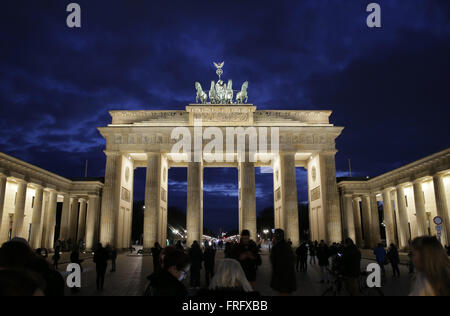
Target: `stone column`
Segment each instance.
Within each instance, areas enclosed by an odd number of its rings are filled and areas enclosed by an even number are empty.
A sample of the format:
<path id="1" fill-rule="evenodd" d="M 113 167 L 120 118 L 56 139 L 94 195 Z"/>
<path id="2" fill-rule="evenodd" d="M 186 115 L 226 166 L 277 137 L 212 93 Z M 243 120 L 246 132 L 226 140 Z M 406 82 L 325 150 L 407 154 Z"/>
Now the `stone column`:
<path id="1" fill-rule="evenodd" d="M 27 188 L 27 182 L 23 181 L 24 180 L 19 180 L 17 184 L 17 190 L 16 197 L 14 214 L 12 232 L 12 237 L 19 237 L 26 238 L 26 236 L 23 236 L 23 228 L 25 208 Z"/>
<path id="2" fill-rule="evenodd" d="M 53 249 L 54 243 L 55 230 L 56 222 L 57 198 L 57 192 L 54 190 L 50 190 L 49 195 L 49 204 L 48 204 L 46 220 L 45 227 L 46 225 L 45 234 L 46 232 L 45 239 L 45 244 L 44 246 L 48 249 Z"/>
<path id="3" fill-rule="evenodd" d="M 6 195 L 6 190 L 7 178 L 5 174 L 0 173 L 0 229 L 1 231 L 4 208 L 4 204 Z"/>
<path id="4" fill-rule="evenodd" d="M 373 248 L 372 242 L 371 225 L 372 215 L 371 217 L 370 202 L 370 196 L 368 195 L 364 195 L 360 198 L 362 198 L 362 224 L 364 232 L 364 248 L 369 249 Z"/>
<path id="5" fill-rule="evenodd" d="M 320 162 L 320 169 L 321 187 L 323 206 L 323 210 L 326 218 L 327 230 L 327 243 L 338 242 L 342 241 L 342 224 L 339 200 L 339 196 L 337 188 L 336 177 L 335 156 L 335 152 L 325 152 L 319 154 Z"/>
<path id="6" fill-rule="evenodd" d="M 447 245 L 450 241 L 450 228 L 449 207 L 448 202 L 446 198 L 446 193 L 442 174 L 437 174 L 433 176 L 433 181 L 435 197 L 437 209 L 437 215 L 443 218 L 442 233 L 441 240 L 442 244 Z"/>
<path id="7" fill-rule="evenodd" d="M 282 216 L 286 230 L 285 235 L 287 240 L 290 239 L 294 247 L 299 246 L 300 240 L 298 210 L 297 184 L 296 179 L 295 153 L 282 153 L 280 156 L 280 168 L 281 190 L 281 195 L 282 201 L 281 208 Z"/>
<path id="8" fill-rule="evenodd" d="M 408 247 L 410 236 L 409 231 L 409 227 L 408 223 L 409 223 L 407 211 L 405 195 L 404 188 L 401 184 L 396 187 L 397 198 L 399 225 L 398 224 L 399 238 L 399 248 L 403 249 Z"/>
<path id="9" fill-rule="evenodd" d="M 116 152 L 106 152 L 107 159 L 106 160 L 105 183 L 103 190 L 101 209 L 101 214 L 100 239 L 103 246 L 111 245 L 115 245 L 115 234 L 117 215 L 119 211 L 121 165 L 122 161 L 121 156 Z"/>
<path id="10" fill-rule="evenodd" d="M 418 232 L 418 236 L 423 236 L 428 235 L 426 215 L 424 195 L 422 187 L 422 181 L 420 180 L 416 180 L 413 184 L 414 197 L 416 214 L 416 219 Z"/>
<path id="11" fill-rule="evenodd" d="M 95 195 L 89 195 L 89 199 L 86 222 L 86 228 L 85 235 L 86 249 L 90 250 L 94 249 L 98 240 L 97 239 L 96 230 L 97 232 L 98 222 L 99 200 L 99 196 Z"/>
<path id="12" fill-rule="evenodd" d="M 63 200 L 62 213 L 60 229 L 60 239 L 63 240 L 67 240 L 69 237 L 69 227 L 70 207 L 70 198 L 69 194 L 65 193 L 63 193 Z"/>
<path id="13" fill-rule="evenodd" d="M 251 238 L 256 241 L 257 239 L 256 211 L 256 204 L 255 181 L 255 174 L 254 163 L 248 162 L 240 162 L 238 167 L 239 177 L 239 204 L 239 208 L 242 213 L 240 217 L 242 221 L 239 226 L 241 231 L 245 229 L 249 230 L 251 234 Z"/>
<path id="14" fill-rule="evenodd" d="M 201 163 L 195 162 L 190 162 L 188 165 L 188 180 L 187 207 L 187 246 L 190 247 L 194 241 L 202 242 L 203 231 L 202 222 L 202 215 L 203 211 L 202 204 L 203 179 L 202 174 L 203 174 L 202 169 L 203 167 Z"/>
<path id="15" fill-rule="evenodd" d="M 371 221 L 371 238 L 372 242 L 371 243 L 373 247 L 377 246 L 381 241 L 380 224 L 379 214 L 376 193 L 371 193 L 370 196 Z"/>
<path id="16" fill-rule="evenodd" d="M 30 239 L 29 245 L 34 249 L 41 247 L 41 243 L 42 219 L 43 197 L 43 187 L 39 185 L 35 185 L 36 188 L 35 191 L 34 205 L 32 215 L 32 219 Z"/>
<path id="17" fill-rule="evenodd" d="M 78 221 L 79 205 L 79 198 L 75 196 L 71 198 L 71 207 L 69 221 L 69 240 L 70 238 L 73 244 L 77 244 L 77 225 Z"/>
<path id="18" fill-rule="evenodd" d="M 87 204 L 87 200 L 83 198 L 84 199 L 80 199 L 80 206 L 78 224 L 78 232 L 77 236 L 78 240 L 82 240 L 87 241 L 85 240 L 86 230 L 86 220 Z"/>
<path id="19" fill-rule="evenodd" d="M 356 242 L 356 238 L 355 219 L 353 207 L 353 200 L 352 195 L 344 195 L 343 203 L 344 211 L 344 220 L 346 229 L 346 233 L 345 238 L 350 238 L 354 241 Z"/>
<path id="20" fill-rule="evenodd" d="M 396 244 L 395 236 L 394 219 L 394 214 L 392 206 L 391 193 L 391 189 L 386 189 L 382 191 L 383 204 L 384 222 L 386 230 L 386 241 L 388 246 L 392 243 Z"/>
<path id="21" fill-rule="evenodd" d="M 158 240 L 158 216 L 160 212 L 161 190 L 161 155 L 158 153 L 149 153 L 147 156 L 147 170 L 146 177 L 145 200 L 144 223 L 144 249 L 151 249 Z"/>
<path id="22" fill-rule="evenodd" d="M 354 240 L 358 247 L 363 247 L 362 225 L 361 220 L 361 213 L 359 199 L 358 197 L 353 196 L 352 201 L 354 219 L 355 227 L 355 240 Z"/>

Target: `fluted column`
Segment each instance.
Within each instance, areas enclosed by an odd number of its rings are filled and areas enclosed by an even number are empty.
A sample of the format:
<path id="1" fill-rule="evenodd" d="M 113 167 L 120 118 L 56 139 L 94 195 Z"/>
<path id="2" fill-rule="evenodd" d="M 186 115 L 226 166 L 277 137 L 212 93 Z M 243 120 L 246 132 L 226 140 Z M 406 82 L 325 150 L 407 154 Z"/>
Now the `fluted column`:
<path id="1" fill-rule="evenodd" d="M 413 184 L 414 197 L 416 214 L 417 227 L 418 231 L 418 236 L 423 236 L 428 235 L 427 225 L 426 224 L 427 220 L 426 219 L 426 215 L 424 195 L 422 187 L 422 181 L 420 180 L 416 180 Z"/>
<path id="2" fill-rule="evenodd" d="M 145 195 L 144 227 L 144 249 L 151 249 L 158 240 L 158 216 L 160 212 L 161 190 L 161 154 L 149 153 L 147 156 L 147 167 Z"/>
<path id="3" fill-rule="evenodd" d="M 372 193 L 370 194 L 370 198 L 371 220 L 371 234 L 372 246 L 374 247 L 378 245 L 381 241 L 380 224 L 379 214 L 377 200 L 376 193 Z"/>
<path id="4" fill-rule="evenodd" d="M 110 245 L 115 245 L 115 233 L 117 216 L 119 209 L 121 165 L 122 159 L 118 152 L 106 152 L 107 159 L 106 160 L 105 183 L 103 190 L 101 209 L 100 239 L 103 246 Z"/>
<path id="5" fill-rule="evenodd" d="M 6 195 L 6 190 L 7 178 L 5 174 L 0 173 L 0 229 L 1 231 L 4 208 L 4 204 Z"/>
<path id="6" fill-rule="evenodd" d="M 372 242 L 371 221 L 372 219 L 370 205 L 370 196 L 368 195 L 364 195 L 361 197 L 362 201 L 362 217 L 363 215 L 362 221 L 364 233 L 364 247 L 367 249 L 373 248 Z"/>
<path id="7" fill-rule="evenodd" d="M 80 206 L 78 224 L 78 230 L 77 239 L 80 240 L 84 240 L 85 242 L 86 224 L 86 217 L 87 207 L 87 203 L 86 199 L 82 198 L 84 199 L 80 199 Z"/>
<path id="8" fill-rule="evenodd" d="M 48 204 L 46 220 L 45 224 L 46 228 L 45 231 L 46 233 L 45 238 L 45 242 L 44 246 L 48 249 L 52 249 L 54 244 L 54 240 L 56 221 L 57 198 L 57 192 L 54 190 L 50 190 L 49 195 L 49 204 Z"/>
<path id="9" fill-rule="evenodd" d="M 69 220 L 69 238 L 75 245 L 77 242 L 77 225 L 78 221 L 79 205 L 79 198 L 75 196 L 74 195 L 71 199 L 71 206 Z"/>
<path id="10" fill-rule="evenodd" d="M 35 185 L 35 192 L 34 205 L 32 215 L 31 231 L 29 244 L 33 249 L 37 249 L 41 246 L 41 242 L 42 220 L 43 196 L 43 187 L 39 185 Z"/>
<path id="11" fill-rule="evenodd" d="M 202 206 L 203 176 L 203 168 L 201 163 L 195 162 L 190 162 L 188 165 L 188 183 L 187 206 L 187 244 L 189 248 L 194 241 L 202 242 L 203 233 L 202 220 L 203 207 Z"/>
<path id="12" fill-rule="evenodd" d="M 96 247 L 95 246 L 98 240 L 96 233 L 98 225 L 99 200 L 99 196 L 95 195 L 90 195 L 89 200 L 86 221 L 86 230 L 85 235 L 86 249 L 91 250 Z"/>
<path id="13" fill-rule="evenodd" d="M 240 217 L 243 220 L 239 223 L 240 231 L 246 229 L 250 231 L 252 239 L 257 240 L 256 210 L 255 176 L 254 163 L 248 162 L 240 162 L 238 170 L 239 174 L 239 195 L 239 209 L 242 213 Z"/>
<path id="14" fill-rule="evenodd" d="M 328 243 L 339 242 L 342 240 L 342 224 L 339 199 L 336 180 L 335 153 L 333 152 L 319 153 L 320 165 L 321 189 L 323 197 L 323 210 L 325 215 L 327 227 L 327 239 Z"/>
<path id="15" fill-rule="evenodd" d="M 356 242 L 355 218 L 353 208 L 353 200 L 352 195 L 344 195 L 343 203 L 344 211 L 344 217 L 345 229 L 346 233 L 344 236 L 345 238 L 349 237 L 350 238 L 354 241 Z"/>
<path id="16" fill-rule="evenodd" d="M 444 184 L 443 175 L 441 174 L 437 174 L 433 176 L 434 191 L 437 209 L 437 215 L 443 219 L 442 231 L 441 240 L 442 244 L 447 245 L 450 241 L 450 228 L 449 207 L 448 202 L 446 197 L 446 193 Z"/>
<path id="17" fill-rule="evenodd" d="M 25 206 L 27 190 L 27 182 L 23 181 L 24 180 L 19 180 L 17 184 L 17 191 L 15 207 L 13 221 L 12 233 L 12 237 L 19 237 L 26 238 L 23 233 L 23 227 L 25 210 Z"/>
<path id="18" fill-rule="evenodd" d="M 355 240 L 354 240 L 358 247 L 363 247 L 363 239 L 362 230 L 361 213 L 359 199 L 358 197 L 353 196 L 352 201 L 355 229 Z"/>
<path id="19" fill-rule="evenodd" d="M 63 201 L 61 218 L 60 233 L 60 239 L 63 240 L 67 240 L 69 237 L 69 226 L 70 210 L 71 202 L 69 194 L 65 193 L 61 195 L 63 195 Z"/>
<path id="20" fill-rule="evenodd" d="M 398 226 L 399 236 L 399 247 L 404 248 L 408 247 L 410 233 L 409 235 L 409 227 L 408 223 L 409 223 L 407 211 L 405 195 L 404 188 L 401 184 L 396 187 L 398 211 L 399 224 Z"/>
<path id="21" fill-rule="evenodd" d="M 394 218 L 394 214 L 392 206 L 391 195 L 391 189 L 386 189 L 382 191 L 383 205 L 384 220 L 386 232 L 386 239 L 388 247 L 391 243 L 396 244 L 395 237 Z"/>

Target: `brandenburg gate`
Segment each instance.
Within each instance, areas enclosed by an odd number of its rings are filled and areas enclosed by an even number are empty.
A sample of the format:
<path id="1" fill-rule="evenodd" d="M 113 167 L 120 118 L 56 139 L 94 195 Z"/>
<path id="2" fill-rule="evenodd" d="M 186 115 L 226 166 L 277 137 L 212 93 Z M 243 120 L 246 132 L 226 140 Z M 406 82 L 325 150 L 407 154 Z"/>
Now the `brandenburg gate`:
<path id="1" fill-rule="evenodd" d="M 275 228 L 284 229 L 287 236 L 296 246 L 299 242 L 299 225 L 296 174 L 296 167 L 303 167 L 307 169 L 311 235 L 314 239 L 337 243 L 342 239 L 340 205 L 336 181 L 335 154 L 335 140 L 344 129 L 330 123 L 331 111 L 297 111 L 259 110 L 253 104 L 246 104 L 248 82 L 243 84 L 234 101 L 231 79 L 225 85 L 220 78 L 222 64 L 217 66 L 219 78 L 217 83 L 212 82 L 208 103 L 206 93 L 197 82 L 197 103 L 186 106 L 185 110 L 169 111 L 109 111 L 113 121 L 108 126 L 99 128 L 100 133 L 106 140 L 106 170 L 101 209 L 100 239 L 103 244 L 113 244 L 120 249 L 129 247 L 131 226 L 134 168 L 146 168 L 145 208 L 144 215 L 144 249 L 152 248 L 156 241 L 164 245 L 166 240 L 168 196 L 168 168 L 181 167 L 188 169 L 187 208 L 187 242 L 189 246 L 196 240 L 201 242 L 203 230 L 203 168 L 224 167 L 237 168 L 239 175 L 239 229 L 249 229 L 254 239 L 257 235 L 256 214 L 255 167 L 265 167 L 273 173 L 274 207 Z"/>

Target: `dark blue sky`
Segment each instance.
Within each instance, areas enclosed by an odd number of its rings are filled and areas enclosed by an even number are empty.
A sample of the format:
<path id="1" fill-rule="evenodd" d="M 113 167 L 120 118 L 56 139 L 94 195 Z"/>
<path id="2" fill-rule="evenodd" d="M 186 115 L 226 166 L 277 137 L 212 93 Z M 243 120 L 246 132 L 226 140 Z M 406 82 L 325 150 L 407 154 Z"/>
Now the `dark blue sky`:
<path id="1" fill-rule="evenodd" d="M 347 173 L 347 159 L 351 158 L 355 176 L 374 176 L 443 149 L 449 147 L 450 88 L 450 0 L 396 0 L 376 1 L 382 5 L 382 29 L 370 29 L 365 25 L 367 1 L 355 0 L 266 1 L 262 0 L 217 1 L 177 0 L 77 1 L 82 7 L 82 29 L 70 29 L 65 26 L 67 0 L 4 0 L 0 10 L 0 130 L 0 150 L 67 177 L 83 176 L 85 159 L 89 159 L 89 176 L 103 176 L 105 160 L 103 153 L 104 141 L 95 128 L 108 124 L 110 118 L 107 111 L 113 109 L 182 109 L 195 98 L 193 83 L 197 81 L 206 83 L 215 78 L 212 61 L 225 60 L 224 77 L 239 82 L 249 80 L 249 101 L 262 109 L 332 109 L 332 122 L 346 128 L 338 141 L 337 168 L 339 176 Z M 234 229 L 237 224 L 237 170 L 214 169 L 205 171 L 205 222 L 212 228 Z M 170 203 L 184 207 L 186 184 L 185 170 L 171 169 Z M 258 209 L 271 205 L 271 175 L 257 173 Z M 137 171 L 136 199 L 143 196 L 143 171 Z M 305 173 L 298 173 L 301 200 L 306 196 Z"/>

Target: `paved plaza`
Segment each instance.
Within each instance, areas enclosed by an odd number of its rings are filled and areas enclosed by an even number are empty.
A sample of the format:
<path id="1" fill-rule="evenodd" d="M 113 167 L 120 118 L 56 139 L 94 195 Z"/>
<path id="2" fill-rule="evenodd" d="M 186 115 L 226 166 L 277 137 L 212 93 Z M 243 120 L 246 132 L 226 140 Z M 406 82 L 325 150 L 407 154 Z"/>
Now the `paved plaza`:
<path id="1" fill-rule="evenodd" d="M 113 273 L 108 270 L 105 281 L 105 290 L 102 292 L 96 292 L 95 275 L 95 266 L 90 258 L 83 263 L 82 284 L 82 288 L 79 292 L 73 293 L 68 289 L 66 295 L 87 296 L 141 296 L 145 288 L 147 282 L 146 277 L 152 273 L 152 256 L 142 256 L 123 254 L 117 258 L 117 271 Z M 308 265 L 308 273 L 297 273 L 298 290 L 292 295 L 299 296 L 319 296 L 326 290 L 327 286 L 320 284 L 320 271 L 318 265 Z M 387 276 L 383 281 L 383 286 L 382 291 L 387 296 L 404 296 L 409 294 L 410 290 L 410 279 L 408 275 L 408 270 L 405 265 L 401 265 L 400 268 L 402 275 L 400 279 L 391 279 L 392 271 L 389 265 L 387 268 Z M 270 288 L 271 269 L 268 251 L 263 251 L 262 255 L 263 263 L 258 272 L 256 285 L 256 289 L 262 296 L 273 296 L 278 294 Z M 222 251 L 218 251 L 216 261 L 218 262 L 224 257 Z M 366 267 L 369 263 L 374 261 L 364 259 L 362 262 L 362 267 Z M 61 265 L 60 270 L 63 275 L 67 277 L 67 272 L 64 272 L 66 265 Z M 202 284 L 204 284 L 203 274 L 202 276 Z"/>

